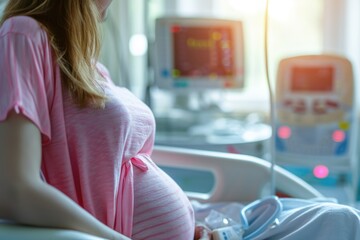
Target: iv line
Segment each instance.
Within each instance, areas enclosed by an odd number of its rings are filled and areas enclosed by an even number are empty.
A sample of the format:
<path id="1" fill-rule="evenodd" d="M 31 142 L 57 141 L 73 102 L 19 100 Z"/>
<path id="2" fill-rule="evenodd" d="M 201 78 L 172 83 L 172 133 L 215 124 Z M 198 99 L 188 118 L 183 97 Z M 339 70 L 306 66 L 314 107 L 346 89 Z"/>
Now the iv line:
<path id="1" fill-rule="evenodd" d="M 265 12 L 264 35 L 264 45 L 265 61 L 265 65 L 266 77 L 269 95 L 270 105 L 270 121 L 272 133 L 271 132 L 270 143 L 270 156 L 271 168 L 270 172 L 271 176 L 271 184 L 270 186 L 272 195 L 275 195 L 275 187 L 276 189 L 275 182 L 275 174 L 274 170 L 275 166 L 275 134 L 276 130 L 275 121 L 275 114 L 274 99 L 273 92 L 271 88 L 271 83 L 270 79 L 269 66 L 268 36 L 269 14 L 269 5 L 270 0 L 266 0 Z"/>

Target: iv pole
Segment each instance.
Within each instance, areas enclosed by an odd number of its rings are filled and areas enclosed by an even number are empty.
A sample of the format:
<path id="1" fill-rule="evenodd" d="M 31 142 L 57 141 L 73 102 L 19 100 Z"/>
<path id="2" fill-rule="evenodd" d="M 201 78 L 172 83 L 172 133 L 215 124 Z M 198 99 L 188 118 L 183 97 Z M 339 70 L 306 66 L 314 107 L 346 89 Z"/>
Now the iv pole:
<path id="1" fill-rule="evenodd" d="M 275 164 L 275 137 L 276 131 L 275 120 L 275 111 L 273 91 L 272 92 L 271 85 L 269 69 L 269 55 L 268 42 L 269 20 L 269 5 L 270 0 L 265 0 L 266 2 L 265 11 L 264 26 L 264 47 L 265 65 L 266 77 L 269 95 L 270 109 L 270 123 L 272 131 L 272 133 L 270 139 L 270 147 L 271 177 L 271 195 L 275 195 L 276 189 L 275 176 L 274 172 Z"/>

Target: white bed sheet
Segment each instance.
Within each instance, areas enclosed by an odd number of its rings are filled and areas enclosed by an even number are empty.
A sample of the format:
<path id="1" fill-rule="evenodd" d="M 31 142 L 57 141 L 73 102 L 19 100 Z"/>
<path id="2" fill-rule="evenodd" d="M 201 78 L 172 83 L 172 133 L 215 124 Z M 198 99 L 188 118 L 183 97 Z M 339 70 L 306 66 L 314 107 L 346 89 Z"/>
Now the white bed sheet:
<path id="1" fill-rule="evenodd" d="M 336 203 L 333 199 L 320 198 L 307 200 L 291 198 L 280 199 L 283 209 L 276 222 L 268 228 L 263 233 L 252 239 L 257 240 L 269 239 L 270 240 L 355 240 L 360 239 L 360 211 L 354 208 Z M 197 222 L 205 225 L 211 229 L 214 229 L 206 218 L 210 215 L 211 211 L 215 211 L 224 216 L 229 224 L 241 223 L 240 212 L 244 205 L 236 202 L 210 203 L 201 203 L 192 201 L 195 211 L 195 215 Z M 246 236 L 246 231 L 244 236 Z"/>

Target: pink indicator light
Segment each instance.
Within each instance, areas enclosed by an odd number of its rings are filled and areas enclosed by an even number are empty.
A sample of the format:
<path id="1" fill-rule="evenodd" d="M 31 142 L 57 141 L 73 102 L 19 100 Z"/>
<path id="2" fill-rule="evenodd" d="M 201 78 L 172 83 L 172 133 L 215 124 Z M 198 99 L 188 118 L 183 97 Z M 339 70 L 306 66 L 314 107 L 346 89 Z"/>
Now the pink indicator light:
<path id="1" fill-rule="evenodd" d="M 323 179 L 327 177 L 328 177 L 329 173 L 329 169 L 325 166 L 323 165 L 319 165 L 317 166 L 313 169 L 313 173 L 316 178 Z"/>
<path id="2" fill-rule="evenodd" d="M 289 127 L 285 126 L 281 126 L 280 128 L 279 126 L 278 133 L 279 138 L 284 139 L 286 139 L 290 138 L 291 134 L 291 129 Z"/>
<path id="3" fill-rule="evenodd" d="M 344 141 L 346 136 L 345 137 L 345 132 L 341 130 L 335 130 L 332 135 L 332 138 L 334 142 L 342 142 Z"/>

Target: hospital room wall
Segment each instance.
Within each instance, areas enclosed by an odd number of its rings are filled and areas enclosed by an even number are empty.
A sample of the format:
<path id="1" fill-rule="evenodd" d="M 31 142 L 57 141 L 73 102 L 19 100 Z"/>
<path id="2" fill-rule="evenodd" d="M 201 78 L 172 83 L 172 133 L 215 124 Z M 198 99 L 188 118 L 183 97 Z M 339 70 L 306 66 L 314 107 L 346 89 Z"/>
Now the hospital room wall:
<path id="1" fill-rule="evenodd" d="M 0 13 L 2 13 L 6 3 L 7 3 L 8 0 L 0 0 Z"/>
<path id="2" fill-rule="evenodd" d="M 360 8 L 360 1 L 356 0 L 347 0 L 346 10 L 346 14 L 345 37 L 345 47 L 347 55 L 352 62 L 354 67 L 355 83 L 355 88 L 359 93 L 360 89 L 360 83 L 359 85 L 360 77 L 360 14 L 359 16 Z M 355 190 L 355 196 L 358 202 L 360 199 L 360 137 L 360 97 L 358 93 L 355 95 L 358 112 L 356 117 L 358 122 L 357 128 L 357 140 L 354 155 L 355 153 L 355 161 L 354 165 L 356 168 L 354 175 L 354 185 L 357 190 Z"/>
<path id="3" fill-rule="evenodd" d="M 359 16 L 360 8 L 360 2 L 357 0 L 329 0 L 325 1 L 324 10 L 324 16 L 325 20 L 324 29 L 324 51 L 333 52 L 345 55 L 352 62 L 354 71 L 355 78 L 359 81 L 360 59 L 360 14 Z M 359 84 L 356 88 L 360 90 Z"/>
<path id="4" fill-rule="evenodd" d="M 117 85 L 129 88 L 132 91 L 139 97 L 143 99 L 144 97 L 144 90 L 146 85 L 147 65 L 146 53 L 141 54 L 132 52 L 130 46 L 131 41 L 134 41 L 134 36 L 145 36 L 145 4 L 144 0 L 114 0 L 109 10 L 108 19 L 102 24 L 103 36 L 103 46 L 101 52 L 100 60 L 106 65 L 109 70 L 113 80 Z M 147 43 L 142 37 L 143 41 L 135 43 L 138 48 L 141 47 L 146 49 Z"/>
<path id="5" fill-rule="evenodd" d="M 356 83 L 356 89 L 360 92 L 360 83 L 359 85 L 360 77 L 360 13 L 360 1 L 356 0 L 347 0 L 347 3 L 345 7 L 345 20 L 344 29 L 345 33 L 344 46 L 344 50 L 349 58 L 352 62 L 354 67 L 354 73 L 357 80 Z M 359 94 L 356 94 L 358 106 L 360 102 Z M 360 120 L 360 115 L 359 118 Z"/>

